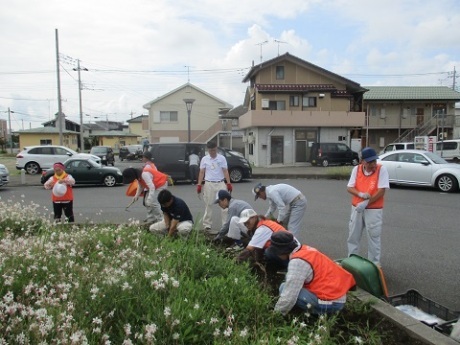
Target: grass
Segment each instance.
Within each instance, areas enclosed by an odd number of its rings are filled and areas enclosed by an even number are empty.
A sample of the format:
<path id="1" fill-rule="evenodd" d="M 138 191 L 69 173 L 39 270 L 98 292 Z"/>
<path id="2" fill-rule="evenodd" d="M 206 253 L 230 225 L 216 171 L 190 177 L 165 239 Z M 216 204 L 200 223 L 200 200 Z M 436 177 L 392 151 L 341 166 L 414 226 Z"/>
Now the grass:
<path id="1" fill-rule="evenodd" d="M 350 298 L 344 312 L 333 316 L 316 317 L 297 310 L 285 317 L 273 312 L 275 300 L 271 289 L 262 284 L 246 265 L 238 265 L 221 251 L 210 246 L 196 230 L 188 240 L 157 237 L 147 232 L 136 222 L 124 225 L 96 224 L 52 224 L 49 210 L 23 201 L 4 200 L 0 199 L 0 343 L 47 344 L 266 344 L 393 344 L 379 327 L 381 321 L 373 320 L 370 306 Z"/>

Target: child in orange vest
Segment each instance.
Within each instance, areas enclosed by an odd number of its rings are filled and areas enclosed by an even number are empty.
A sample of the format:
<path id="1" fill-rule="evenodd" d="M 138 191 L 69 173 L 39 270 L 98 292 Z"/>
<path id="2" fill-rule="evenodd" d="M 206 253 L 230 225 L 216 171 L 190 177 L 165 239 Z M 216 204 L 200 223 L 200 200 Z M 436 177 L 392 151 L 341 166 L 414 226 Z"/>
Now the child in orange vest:
<path id="1" fill-rule="evenodd" d="M 65 166 L 61 163 L 57 162 L 53 166 L 55 174 L 46 181 L 44 185 L 45 189 L 52 189 L 52 198 L 54 214 L 54 218 L 56 222 L 61 222 L 62 212 L 63 210 L 68 223 L 74 223 L 73 204 L 73 193 L 72 186 L 76 183 L 73 177 L 65 172 Z"/>

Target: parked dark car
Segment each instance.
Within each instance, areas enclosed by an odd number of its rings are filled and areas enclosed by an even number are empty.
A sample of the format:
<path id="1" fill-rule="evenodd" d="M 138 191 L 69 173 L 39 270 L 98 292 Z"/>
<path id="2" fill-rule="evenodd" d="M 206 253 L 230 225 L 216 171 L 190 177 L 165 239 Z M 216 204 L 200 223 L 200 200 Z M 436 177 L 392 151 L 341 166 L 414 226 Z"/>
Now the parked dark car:
<path id="1" fill-rule="evenodd" d="M 90 159 L 78 158 L 70 158 L 64 162 L 65 171 L 75 179 L 76 184 L 102 184 L 108 187 L 112 187 L 123 182 L 122 173 L 119 168 L 102 166 Z M 42 172 L 41 183 L 44 184 L 54 173 L 54 169 L 50 169 Z"/>
<path id="2" fill-rule="evenodd" d="M 101 164 L 108 166 L 109 164 L 113 166 L 114 166 L 115 158 L 114 153 L 112 148 L 108 146 L 93 146 L 91 149 L 90 154 L 96 155 L 97 156 L 101 158 Z"/>
<path id="3" fill-rule="evenodd" d="M 201 159 L 207 152 L 205 143 L 158 143 L 151 144 L 149 149 L 152 154 L 154 162 L 158 169 L 171 177 L 174 181 L 190 181 L 189 163 L 188 156 L 194 151 Z M 219 147 L 218 152 L 224 156 L 227 160 L 229 174 L 232 183 L 240 182 L 244 179 L 248 179 L 252 177 L 252 169 L 248 161 L 244 158 L 242 154 L 238 152 Z"/>
<path id="4" fill-rule="evenodd" d="M 142 158 L 143 150 L 143 146 L 141 145 L 126 145 L 128 146 L 124 146 L 119 149 L 119 157 L 120 161 L 127 160 L 141 160 Z"/>
<path id="5" fill-rule="evenodd" d="M 359 163 L 359 156 L 357 152 L 351 150 L 346 144 L 340 143 L 333 143 L 323 142 L 321 143 L 313 143 L 311 147 L 311 164 L 315 166 L 320 165 L 326 167 L 332 164 L 336 164 L 343 165 L 347 164 L 356 165 Z"/>

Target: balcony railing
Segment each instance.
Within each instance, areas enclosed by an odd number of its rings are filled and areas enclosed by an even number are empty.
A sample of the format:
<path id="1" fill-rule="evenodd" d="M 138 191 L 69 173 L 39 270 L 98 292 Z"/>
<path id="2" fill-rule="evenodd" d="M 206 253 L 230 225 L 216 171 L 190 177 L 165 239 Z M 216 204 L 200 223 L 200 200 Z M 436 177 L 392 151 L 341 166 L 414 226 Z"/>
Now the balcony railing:
<path id="1" fill-rule="evenodd" d="M 250 110 L 239 118 L 239 127 L 242 129 L 252 127 L 339 127 L 364 127 L 365 123 L 365 112 L 335 111 L 307 111 L 277 110 Z"/>

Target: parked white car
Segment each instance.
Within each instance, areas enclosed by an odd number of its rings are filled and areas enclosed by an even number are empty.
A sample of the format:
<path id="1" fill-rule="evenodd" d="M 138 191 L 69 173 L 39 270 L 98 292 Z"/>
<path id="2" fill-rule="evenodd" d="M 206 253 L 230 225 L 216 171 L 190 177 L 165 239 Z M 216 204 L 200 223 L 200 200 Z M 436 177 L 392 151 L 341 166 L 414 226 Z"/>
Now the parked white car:
<path id="1" fill-rule="evenodd" d="M 7 167 L 5 165 L 1 164 L 0 165 L 0 187 L 7 185 L 9 182 L 9 171 Z"/>
<path id="2" fill-rule="evenodd" d="M 429 186 L 434 187 L 443 192 L 453 192 L 458 190 L 460 179 L 460 165 L 448 162 L 436 154 L 428 151 L 414 150 L 400 150 L 386 153 L 379 156 L 378 163 L 382 164 L 388 170 L 390 183 L 395 184 L 414 186 Z"/>
<path id="3" fill-rule="evenodd" d="M 88 158 L 93 160 L 99 164 L 101 164 L 101 160 L 98 156 L 82 153 L 78 153 L 75 151 L 63 146 L 49 145 L 45 145 L 41 146 L 31 146 L 25 147 L 23 151 L 19 152 L 16 157 L 16 169 L 20 170 L 25 169 L 28 174 L 38 174 L 40 171 L 52 168 L 53 164 L 57 162 L 63 162 L 72 157 Z"/>
<path id="4" fill-rule="evenodd" d="M 402 142 L 400 143 L 393 143 L 388 145 L 380 152 L 381 154 L 386 153 L 391 151 L 402 150 L 415 149 L 415 147 L 414 142 Z"/>

